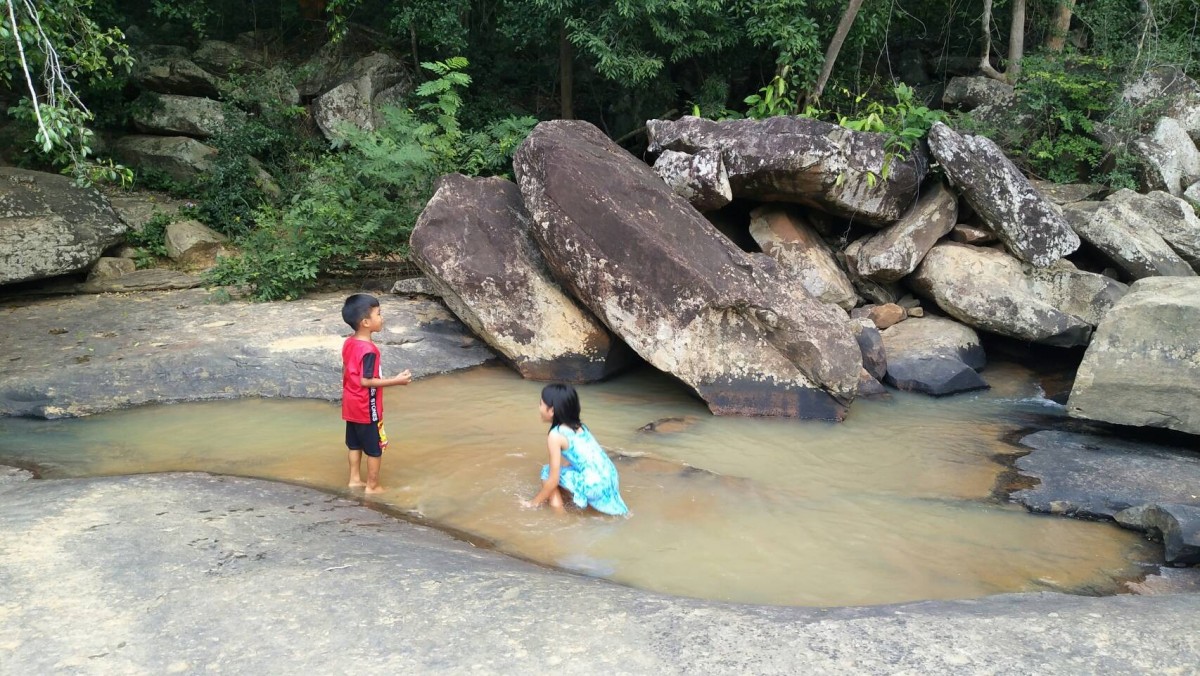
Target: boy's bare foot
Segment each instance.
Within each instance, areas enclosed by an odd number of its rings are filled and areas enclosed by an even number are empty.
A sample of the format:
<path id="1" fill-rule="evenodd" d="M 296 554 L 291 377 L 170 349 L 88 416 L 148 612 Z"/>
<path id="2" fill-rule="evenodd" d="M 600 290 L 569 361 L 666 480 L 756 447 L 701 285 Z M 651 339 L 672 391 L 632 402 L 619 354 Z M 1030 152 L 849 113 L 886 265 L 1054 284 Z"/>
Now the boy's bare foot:
<path id="1" fill-rule="evenodd" d="M 367 485 L 360 481 L 358 482 L 352 481 L 348 483 L 348 487 L 353 489 L 356 488 L 363 488 Z"/>
<path id="2" fill-rule="evenodd" d="M 385 489 L 381 486 L 376 486 L 374 487 L 366 486 L 364 493 L 371 494 L 382 493 Z"/>

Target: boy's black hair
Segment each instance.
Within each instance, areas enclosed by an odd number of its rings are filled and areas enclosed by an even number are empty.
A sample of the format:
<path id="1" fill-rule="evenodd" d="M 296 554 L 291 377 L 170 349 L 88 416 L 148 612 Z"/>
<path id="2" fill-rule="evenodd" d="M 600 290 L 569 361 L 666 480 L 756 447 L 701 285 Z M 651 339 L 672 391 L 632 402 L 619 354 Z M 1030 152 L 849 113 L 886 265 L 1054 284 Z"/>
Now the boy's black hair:
<path id="1" fill-rule="evenodd" d="M 345 301 L 342 310 L 342 316 L 345 322 L 353 329 L 357 331 L 362 321 L 370 316 L 372 308 L 381 306 L 378 299 L 371 295 L 359 293 L 349 296 Z"/>
<path id="2" fill-rule="evenodd" d="M 574 430 L 578 430 L 583 426 L 580 417 L 580 402 L 575 389 L 570 385 L 554 383 L 544 387 L 541 394 L 541 401 L 553 410 L 553 418 L 551 424 L 551 430 L 560 425 L 566 425 Z"/>

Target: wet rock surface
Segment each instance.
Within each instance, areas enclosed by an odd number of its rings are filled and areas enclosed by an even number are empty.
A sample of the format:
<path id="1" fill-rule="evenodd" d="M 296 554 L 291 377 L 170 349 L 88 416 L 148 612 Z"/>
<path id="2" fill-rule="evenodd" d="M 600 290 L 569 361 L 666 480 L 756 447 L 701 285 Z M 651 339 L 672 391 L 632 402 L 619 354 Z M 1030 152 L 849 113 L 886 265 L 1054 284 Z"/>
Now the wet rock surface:
<path id="1" fill-rule="evenodd" d="M 1077 597 L 1051 593 L 998 596 L 981 600 L 835 609 L 744 606 L 663 596 L 550 570 L 496 554 L 339 497 L 285 484 L 199 474 L 169 474 L 75 480 L 0 482 L 0 587 L 6 590 L 0 637 L 6 669 L 18 673 L 82 672 L 101 673 L 228 671 L 338 673 L 353 669 L 376 673 L 543 673 L 547 665 L 568 673 L 603 670 L 633 673 L 1099 673 L 1170 673 L 1200 657 L 1200 595 Z"/>
<path id="2" fill-rule="evenodd" d="M 297 397 L 336 400 L 340 397 L 340 346 L 350 329 L 339 316 L 346 293 L 327 293 L 288 303 L 259 304 L 246 302 L 213 303 L 204 289 L 123 295 L 79 296 L 0 304 L 0 344 L 6 346 L 0 362 L 0 415 L 54 418 L 79 416 L 143 404 L 255 397 Z M 376 335 L 386 373 L 411 368 L 415 378 L 477 366 L 495 357 L 491 351 L 474 341 L 464 346 L 465 327 L 436 300 L 380 296 L 386 329 Z"/>
<path id="3" fill-rule="evenodd" d="M 1022 438 L 1020 444 L 1034 450 L 1017 460 L 1016 467 L 1022 474 L 1038 479 L 1039 485 L 1012 493 L 1013 500 L 1036 512 L 1067 514 L 1083 517 L 1111 519 L 1124 510 L 1150 504 L 1176 504 L 1200 507 L 1200 453 L 1180 448 L 1129 441 L 1117 438 L 1060 431 L 1041 431 Z"/>

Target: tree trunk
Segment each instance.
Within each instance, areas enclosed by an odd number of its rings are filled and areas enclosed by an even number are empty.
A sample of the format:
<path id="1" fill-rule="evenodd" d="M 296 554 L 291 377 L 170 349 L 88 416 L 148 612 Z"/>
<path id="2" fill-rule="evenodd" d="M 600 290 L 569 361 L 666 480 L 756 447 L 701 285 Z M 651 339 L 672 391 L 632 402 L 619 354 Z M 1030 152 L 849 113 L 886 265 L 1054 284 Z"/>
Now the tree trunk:
<path id="1" fill-rule="evenodd" d="M 1006 72 L 1001 74 L 990 64 L 992 0 L 984 0 L 984 7 L 982 19 L 983 46 L 980 69 L 986 76 L 1013 85 L 1020 73 L 1024 44 L 1024 32 L 1026 5 L 1026 0 L 1014 0 Z"/>
<path id="2" fill-rule="evenodd" d="M 1058 0 L 1052 15 L 1050 30 L 1046 38 L 1045 47 L 1048 52 L 1061 53 L 1065 46 L 1066 40 L 1068 34 L 1076 0 Z"/>
<path id="3" fill-rule="evenodd" d="M 559 57 L 560 73 L 560 113 L 561 119 L 574 119 L 573 104 L 573 47 L 569 40 L 566 25 L 561 23 L 560 28 Z"/>
<path id="4" fill-rule="evenodd" d="M 1026 0 L 1015 0 L 1012 7 L 1013 14 L 1010 29 L 1008 60 L 1005 74 L 1006 80 L 1009 84 L 1015 84 L 1020 74 L 1023 55 L 1026 11 Z"/>
<path id="5" fill-rule="evenodd" d="M 818 101 L 830 76 L 841 48 L 854 22 L 863 0 L 850 0 L 843 14 L 825 55 L 822 69 L 815 85 L 809 97 L 814 102 Z"/>

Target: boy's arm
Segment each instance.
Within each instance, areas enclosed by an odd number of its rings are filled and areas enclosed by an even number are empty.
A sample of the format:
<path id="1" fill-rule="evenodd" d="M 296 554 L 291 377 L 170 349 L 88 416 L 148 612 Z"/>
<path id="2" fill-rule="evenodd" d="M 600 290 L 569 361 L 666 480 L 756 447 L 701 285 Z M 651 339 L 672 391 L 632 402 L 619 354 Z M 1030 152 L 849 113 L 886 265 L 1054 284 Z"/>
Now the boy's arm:
<path id="1" fill-rule="evenodd" d="M 410 383 L 412 379 L 411 371 L 407 369 L 393 378 L 373 378 L 361 377 L 361 384 L 363 387 L 372 388 L 387 387 L 399 385 L 406 385 Z"/>

